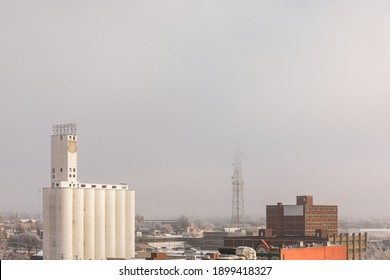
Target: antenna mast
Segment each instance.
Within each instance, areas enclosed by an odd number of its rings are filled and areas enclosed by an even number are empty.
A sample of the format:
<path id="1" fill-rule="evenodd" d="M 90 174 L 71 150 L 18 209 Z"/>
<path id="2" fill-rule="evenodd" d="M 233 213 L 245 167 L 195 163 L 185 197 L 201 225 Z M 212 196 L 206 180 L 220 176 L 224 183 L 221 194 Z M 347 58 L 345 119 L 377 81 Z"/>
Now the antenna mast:
<path id="1" fill-rule="evenodd" d="M 234 169 L 232 179 L 233 192 L 232 203 L 232 216 L 231 220 L 232 224 L 238 228 L 242 225 L 244 217 L 244 197 L 243 192 L 244 192 L 242 176 L 241 159 L 242 155 L 237 148 L 233 165 Z"/>

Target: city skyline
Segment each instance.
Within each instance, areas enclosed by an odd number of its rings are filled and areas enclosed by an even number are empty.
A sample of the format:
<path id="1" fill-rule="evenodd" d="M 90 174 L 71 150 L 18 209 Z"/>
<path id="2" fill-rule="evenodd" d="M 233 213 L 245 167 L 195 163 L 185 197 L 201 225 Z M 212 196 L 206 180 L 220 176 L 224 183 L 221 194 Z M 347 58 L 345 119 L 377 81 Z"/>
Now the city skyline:
<path id="1" fill-rule="evenodd" d="M 390 207 L 386 199 L 390 193 L 390 81 L 387 74 L 390 69 L 390 17 L 390 4 L 386 1 L 346 1 L 314 3 L 307 1 L 292 2 L 284 1 L 153 1 L 108 3 L 104 1 L 82 2 L 42 1 L 38 4 L 27 1 L 1 3 L 0 16 L 3 23 L 0 28 L 0 90 L 3 102 L 0 112 L 1 139 L 0 166 L 0 211 L 41 212 L 42 188 L 50 186 L 50 135 L 53 123 L 77 123 L 79 130 L 79 159 L 80 181 L 127 183 L 136 193 L 136 213 L 149 217 L 173 217 L 181 215 L 205 217 L 230 217 L 232 189 L 231 180 L 236 138 L 239 138 L 245 194 L 245 215 L 265 217 L 265 206 L 278 201 L 293 205 L 295 195 L 314 195 L 316 204 L 327 203 L 339 205 L 339 218 L 389 218 Z"/>

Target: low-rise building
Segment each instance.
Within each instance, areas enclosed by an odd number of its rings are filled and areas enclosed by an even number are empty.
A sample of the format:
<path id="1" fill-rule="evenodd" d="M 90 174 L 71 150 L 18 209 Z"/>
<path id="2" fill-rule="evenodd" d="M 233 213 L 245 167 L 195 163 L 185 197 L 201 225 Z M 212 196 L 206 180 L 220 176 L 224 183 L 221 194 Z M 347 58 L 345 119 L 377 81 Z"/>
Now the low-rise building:
<path id="1" fill-rule="evenodd" d="M 283 205 L 281 202 L 276 205 L 267 205 L 266 229 L 259 229 L 259 236 L 224 237 L 224 247 L 232 247 L 247 246 L 255 249 L 258 254 L 265 254 L 263 241 L 270 245 L 280 250 L 289 247 L 310 247 L 345 246 L 336 250 L 345 250 L 345 259 L 354 260 L 363 259 L 367 246 L 367 233 L 352 234 L 344 233 L 338 235 L 337 205 L 314 205 L 312 196 L 305 195 L 296 197 L 296 205 Z M 263 257 L 268 258 L 268 257 L 277 258 L 276 254 L 271 256 L 269 252 Z M 335 250 L 336 249 L 323 249 L 323 252 Z M 337 257 L 342 256 L 337 252 Z M 319 249 L 312 251 L 317 253 Z M 310 249 L 304 252 L 311 252 Z"/>
<path id="2" fill-rule="evenodd" d="M 275 205 L 266 205 L 266 225 L 267 229 L 272 229 L 273 234 L 277 236 L 315 236 L 316 230 L 320 230 L 324 234 L 338 234 L 338 209 L 337 205 L 317 205 L 313 204 L 313 196 L 304 195 L 296 197 L 296 205 L 284 205 L 280 202 Z"/>

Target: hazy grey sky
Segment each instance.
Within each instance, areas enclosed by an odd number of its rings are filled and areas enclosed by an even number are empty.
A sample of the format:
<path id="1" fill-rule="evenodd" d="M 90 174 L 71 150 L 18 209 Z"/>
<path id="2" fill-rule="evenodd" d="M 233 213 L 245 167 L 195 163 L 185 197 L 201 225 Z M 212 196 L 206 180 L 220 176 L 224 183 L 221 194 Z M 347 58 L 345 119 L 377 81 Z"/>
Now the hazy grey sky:
<path id="1" fill-rule="evenodd" d="M 85 182 L 109 183 L 126 182 L 136 190 L 136 211 L 147 217 L 174 217 L 179 215 L 223 217 L 231 215 L 231 181 L 235 141 L 238 136 L 243 156 L 243 169 L 246 213 L 253 216 L 264 215 L 266 204 L 295 203 L 295 195 L 313 194 L 315 203 L 338 204 L 340 217 L 390 217 L 390 5 L 390 1 L 201 1 L 56 1 L 0 0 L 0 89 L 1 99 L 0 122 L 1 131 L 0 142 L 0 211 L 39 212 L 41 203 L 39 189 L 50 184 L 50 137 L 53 124 L 74 122 L 78 124 L 79 147 L 78 151 L 79 180 Z"/>

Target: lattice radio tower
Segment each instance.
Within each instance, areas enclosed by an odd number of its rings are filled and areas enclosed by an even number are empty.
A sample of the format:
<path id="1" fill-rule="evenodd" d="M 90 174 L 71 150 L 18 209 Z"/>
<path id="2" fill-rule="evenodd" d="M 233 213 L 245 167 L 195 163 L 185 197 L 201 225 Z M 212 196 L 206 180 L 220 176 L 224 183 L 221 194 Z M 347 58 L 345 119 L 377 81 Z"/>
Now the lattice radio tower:
<path id="1" fill-rule="evenodd" d="M 241 159 L 242 154 L 237 149 L 233 165 L 234 169 L 232 179 L 233 192 L 232 203 L 232 216 L 231 221 L 234 226 L 238 228 L 242 225 L 244 217 L 244 192 L 242 176 Z"/>

